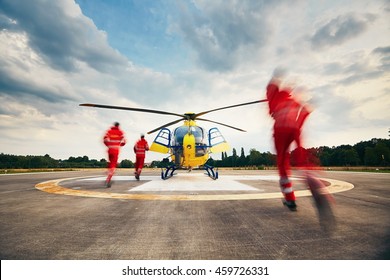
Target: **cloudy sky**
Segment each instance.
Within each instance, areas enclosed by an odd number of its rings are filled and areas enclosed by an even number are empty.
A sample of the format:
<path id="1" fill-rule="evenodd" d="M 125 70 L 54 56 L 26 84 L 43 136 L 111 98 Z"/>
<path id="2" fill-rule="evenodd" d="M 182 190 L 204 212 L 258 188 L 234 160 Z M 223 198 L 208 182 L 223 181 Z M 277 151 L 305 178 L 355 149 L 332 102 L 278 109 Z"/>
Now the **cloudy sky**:
<path id="1" fill-rule="evenodd" d="M 311 103 L 314 110 L 305 126 L 305 145 L 311 147 L 351 144 L 374 138 L 387 138 L 390 125 L 390 2 L 385 0 L 285 1 L 159 0 L 55 0 L 0 0 L 0 153 L 23 155 L 49 155 L 57 159 L 66 159 L 70 156 L 87 156 L 98 159 L 105 157 L 105 149 L 101 141 L 105 130 L 115 121 L 120 122 L 129 142 L 123 149 L 122 158 L 133 158 L 132 145 L 140 134 L 172 121 L 176 117 L 141 113 L 80 107 L 79 103 L 93 103 L 148 108 L 178 113 L 198 112 L 229 105 L 263 99 L 266 86 L 275 68 L 281 67 L 287 70 L 286 82 L 300 88 L 302 93 L 298 97 Z M 272 122 L 267 113 L 266 103 L 207 114 L 207 118 L 247 130 L 245 134 L 225 127 L 218 127 L 232 147 L 239 151 L 243 146 L 247 154 L 252 147 L 262 152 L 273 151 L 271 136 Z M 149 159 L 161 159 L 162 155 L 149 152 Z M 207 129 L 214 127 L 211 123 L 199 123 Z M 150 143 L 154 140 L 154 134 L 146 136 Z"/>

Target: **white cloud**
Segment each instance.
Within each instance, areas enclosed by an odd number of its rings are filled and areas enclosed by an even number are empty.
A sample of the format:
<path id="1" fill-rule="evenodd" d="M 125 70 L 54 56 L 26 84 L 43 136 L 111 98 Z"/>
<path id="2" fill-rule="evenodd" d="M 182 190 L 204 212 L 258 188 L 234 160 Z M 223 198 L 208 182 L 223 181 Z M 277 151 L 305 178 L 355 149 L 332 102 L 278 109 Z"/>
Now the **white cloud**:
<path id="1" fill-rule="evenodd" d="M 346 15 L 340 15 L 332 19 L 324 25 L 319 28 L 312 37 L 311 41 L 313 49 L 321 49 L 326 47 L 331 46 L 339 45 L 345 42 L 362 34 L 368 27 L 371 22 L 375 20 L 375 15 L 371 14 L 355 15 L 357 14 L 348 14 Z"/>
<path id="2" fill-rule="evenodd" d="M 0 10 L 3 16 L 5 15 L 12 21 L 16 22 L 17 28 L 24 31 L 27 34 L 30 47 L 36 51 L 53 68 L 65 71 L 73 71 L 77 70 L 77 61 L 83 61 L 92 67 L 104 72 L 112 71 L 119 65 L 125 63 L 124 57 L 108 46 L 105 32 L 97 30 L 91 20 L 83 16 L 79 7 L 69 0 L 51 1 L 36 0 L 36 1 L 4 0 Z"/>
<path id="3" fill-rule="evenodd" d="M 235 1 L 193 1 L 194 6 L 189 5 L 182 9 L 182 14 L 180 20 L 175 28 L 193 50 L 200 66 L 207 70 L 225 72 L 234 69 L 241 63 L 245 63 L 251 55 L 254 55 L 263 48 L 268 40 L 269 32 L 267 19 L 269 16 L 267 12 L 270 6 L 275 4 L 264 1 L 247 1 L 243 2 Z"/>

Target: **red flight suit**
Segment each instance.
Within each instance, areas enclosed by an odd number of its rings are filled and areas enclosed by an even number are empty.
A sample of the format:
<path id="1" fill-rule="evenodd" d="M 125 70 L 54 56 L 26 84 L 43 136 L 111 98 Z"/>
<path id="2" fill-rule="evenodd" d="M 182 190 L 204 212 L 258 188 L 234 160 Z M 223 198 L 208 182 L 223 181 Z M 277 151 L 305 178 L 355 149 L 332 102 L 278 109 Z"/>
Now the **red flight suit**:
<path id="1" fill-rule="evenodd" d="M 135 171 L 136 178 L 139 179 L 142 169 L 144 165 L 145 155 L 147 153 L 145 152 L 149 150 L 149 146 L 147 141 L 146 140 L 142 135 L 141 138 L 135 143 L 134 148 L 134 153 L 136 154 Z"/>
<path id="2" fill-rule="evenodd" d="M 123 131 L 119 128 L 119 124 L 118 126 L 112 126 L 106 133 L 103 139 L 104 143 L 108 148 L 108 157 L 109 161 L 108 166 L 108 175 L 106 180 L 106 184 L 109 184 L 111 181 L 112 176 L 113 176 L 117 166 L 120 147 L 125 145 L 126 143 L 126 139 L 125 139 Z"/>
<path id="3" fill-rule="evenodd" d="M 307 108 L 299 103 L 291 97 L 291 91 L 288 89 L 279 90 L 279 83 L 275 80 L 271 80 L 267 87 L 267 96 L 269 108 L 269 114 L 275 119 L 274 128 L 274 140 L 277 156 L 277 163 L 280 179 L 280 187 L 286 201 L 295 201 L 295 195 L 292 187 L 292 183 L 289 178 L 291 174 L 290 159 L 289 147 L 295 141 L 300 151 L 301 149 L 301 129 L 304 122 L 310 112 Z M 298 156 L 298 162 L 303 162 L 303 153 Z"/>

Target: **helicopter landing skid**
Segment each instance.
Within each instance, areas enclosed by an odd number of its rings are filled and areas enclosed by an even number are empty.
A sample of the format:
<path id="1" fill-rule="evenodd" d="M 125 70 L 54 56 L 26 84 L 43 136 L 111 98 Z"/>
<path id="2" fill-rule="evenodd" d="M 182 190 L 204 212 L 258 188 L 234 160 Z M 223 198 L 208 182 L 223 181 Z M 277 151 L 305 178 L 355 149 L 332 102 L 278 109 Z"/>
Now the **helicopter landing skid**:
<path id="1" fill-rule="evenodd" d="M 207 175 L 214 180 L 218 179 L 218 168 L 215 172 L 213 166 L 206 165 L 205 164 L 203 168 L 207 171 Z"/>
<path id="2" fill-rule="evenodd" d="M 174 173 L 177 169 L 181 169 L 175 165 L 171 165 L 161 169 L 161 179 L 166 180 L 172 177 L 173 177 Z M 208 175 L 211 179 L 215 180 L 218 179 L 218 170 L 214 171 L 214 167 L 213 166 L 205 165 L 204 164 L 203 169 L 207 171 L 206 175 Z M 191 170 L 193 169 L 189 169 L 189 173 Z"/>
<path id="3" fill-rule="evenodd" d="M 178 168 L 174 165 L 170 165 L 172 166 L 165 167 L 165 169 L 166 170 L 162 169 L 161 174 L 161 179 L 165 180 L 171 178 L 174 174 L 173 175 L 174 171 Z"/>

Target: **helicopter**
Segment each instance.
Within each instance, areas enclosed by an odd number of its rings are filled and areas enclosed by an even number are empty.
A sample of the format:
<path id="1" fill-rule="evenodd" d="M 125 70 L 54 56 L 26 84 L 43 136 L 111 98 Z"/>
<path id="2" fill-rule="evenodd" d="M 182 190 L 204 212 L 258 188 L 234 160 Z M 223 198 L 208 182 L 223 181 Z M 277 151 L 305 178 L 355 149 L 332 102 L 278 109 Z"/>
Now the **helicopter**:
<path id="1" fill-rule="evenodd" d="M 229 145 L 216 126 L 206 131 L 202 127 L 197 125 L 196 120 L 210 122 L 243 132 L 246 130 L 222 123 L 200 117 L 206 114 L 217 111 L 264 102 L 268 99 L 254 101 L 222 107 L 197 113 L 187 113 L 181 114 L 150 109 L 126 107 L 88 103 L 78 104 L 80 106 L 133 111 L 176 116 L 180 118 L 147 132 L 149 134 L 159 131 L 150 148 L 150 151 L 166 154 L 171 154 L 166 158 L 171 158 L 170 164 L 161 171 L 161 178 L 165 180 L 173 176 L 176 169 L 185 169 L 190 171 L 195 168 L 204 169 L 209 177 L 215 180 L 218 179 L 218 170 L 215 171 L 213 166 L 206 164 L 209 158 L 209 153 L 215 153 L 224 152 L 230 149 Z M 166 128 L 182 121 L 184 121 L 182 125 L 176 128 L 172 131 Z"/>

